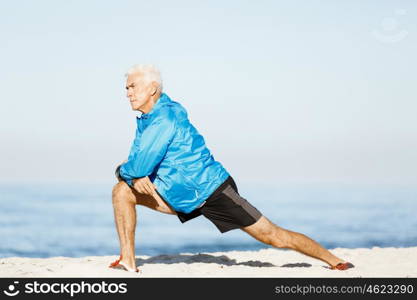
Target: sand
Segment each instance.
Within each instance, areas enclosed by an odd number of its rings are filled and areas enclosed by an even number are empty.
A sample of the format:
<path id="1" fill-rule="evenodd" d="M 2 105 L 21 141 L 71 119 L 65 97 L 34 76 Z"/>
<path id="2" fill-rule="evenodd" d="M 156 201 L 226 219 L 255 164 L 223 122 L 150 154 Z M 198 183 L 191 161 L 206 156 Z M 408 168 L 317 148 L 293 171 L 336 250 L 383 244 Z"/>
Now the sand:
<path id="1" fill-rule="evenodd" d="M 257 251 L 237 251 L 206 253 L 183 253 L 174 255 L 142 256 L 137 256 L 136 261 L 142 273 L 131 273 L 121 270 L 116 270 L 108 268 L 109 263 L 115 260 L 119 256 L 96 256 L 77 258 L 62 257 L 42 258 L 26 258 L 20 257 L 0 258 L 0 277 L 120 277 L 263 277 L 417 277 L 417 247 L 403 248 L 383 248 L 375 247 L 370 249 L 366 248 L 349 249 L 341 248 L 331 249 L 332 252 L 348 261 L 352 262 L 356 267 L 345 271 L 337 271 L 328 269 L 325 263 L 308 257 L 294 251 L 269 248 Z"/>

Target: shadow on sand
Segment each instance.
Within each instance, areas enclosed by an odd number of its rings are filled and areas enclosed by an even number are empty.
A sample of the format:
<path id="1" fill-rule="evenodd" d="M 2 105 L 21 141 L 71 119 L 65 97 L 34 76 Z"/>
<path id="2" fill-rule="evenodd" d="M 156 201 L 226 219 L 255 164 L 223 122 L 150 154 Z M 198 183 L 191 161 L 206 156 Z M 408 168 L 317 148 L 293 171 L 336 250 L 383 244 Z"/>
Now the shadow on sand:
<path id="1" fill-rule="evenodd" d="M 146 264 L 166 264 L 185 263 L 189 264 L 196 263 L 214 263 L 228 266 L 241 265 L 255 267 L 277 267 L 269 262 L 264 262 L 251 260 L 246 262 L 240 262 L 238 263 L 235 259 L 231 259 L 224 255 L 219 256 L 215 256 L 207 254 L 187 255 L 181 254 L 179 255 L 160 255 L 148 258 L 149 259 L 136 259 L 137 267 Z"/>
<path id="2" fill-rule="evenodd" d="M 307 263 L 287 263 L 289 264 L 285 264 L 280 267 L 287 268 L 296 268 L 303 267 L 307 268 L 308 267 L 312 267 L 312 265 Z"/>

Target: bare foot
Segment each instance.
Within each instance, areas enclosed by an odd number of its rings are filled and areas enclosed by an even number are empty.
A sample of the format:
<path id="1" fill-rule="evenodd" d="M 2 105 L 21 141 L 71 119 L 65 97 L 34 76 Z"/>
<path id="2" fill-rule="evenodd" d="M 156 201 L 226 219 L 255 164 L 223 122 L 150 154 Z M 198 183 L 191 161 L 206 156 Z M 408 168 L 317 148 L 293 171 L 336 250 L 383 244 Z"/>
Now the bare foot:
<path id="1" fill-rule="evenodd" d="M 336 270 L 345 270 L 356 267 L 351 263 L 349 262 L 344 262 L 342 263 L 338 263 L 337 265 L 329 267 L 331 268 L 329 269 Z"/>
<path id="2" fill-rule="evenodd" d="M 119 259 L 109 265 L 109 268 L 118 269 L 124 270 L 130 272 L 140 272 L 139 268 L 138 268 L 135 266 L 132 267 L 127 264 L 126 262 L 122 261 L 122 255 L 120 255 Z"/>

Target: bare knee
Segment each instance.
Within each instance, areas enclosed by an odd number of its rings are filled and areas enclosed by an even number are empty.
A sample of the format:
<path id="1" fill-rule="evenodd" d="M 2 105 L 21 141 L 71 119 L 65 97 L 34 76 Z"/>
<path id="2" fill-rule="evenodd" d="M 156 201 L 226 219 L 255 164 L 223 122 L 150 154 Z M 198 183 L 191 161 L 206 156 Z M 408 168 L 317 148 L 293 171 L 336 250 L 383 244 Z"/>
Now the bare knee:
<path id="1" fill-rule="evenodd" d="M 270 229 L 262 233 L 263 237 L 264 243 L 272 246 L 278 248 L 290 248 L 289 242 L 286 234 L 284 230 L 276 228 L 270 228 Z"/>
<path id="2" fill-rule="evenodd" d="M 242 229 L 248 233 L 256 239 L 266 244 L 279 248 L 291 248 L 290 243 L 290 236 L 288 231 L 277 226 L 264 217 L 262 217 L 258 222 L 254 224 Z"/>
<path id="3" fill-rule="evenodd" d="M 120 181 L 113 187 L 112 192 L 112 198 L 113 204 L 119 203 L 122 202 L 130 202 L 135 203 L 135 201 L 134 196 L 130 187 L 126 182 L 122 181 Z"/>
<path id="4" fill-rule="evenodd" d="M 275 235 L 273 231 L 274 230 L 267 230 L 269 231 L 265 231 L 261 232 L 261 241 L 266 244 L 270 245 L 274 244 L 275 240 Z"/>
<path id="5" fill-rule="evenodd" d="M 291 241 L 291 237 L 288 231 L 284 229 L 280 228 L 277 228 L 277 230 L 275 234 L 276 237 L 273 241 L 271 245 L 278 248 L 292 249 Z"/>

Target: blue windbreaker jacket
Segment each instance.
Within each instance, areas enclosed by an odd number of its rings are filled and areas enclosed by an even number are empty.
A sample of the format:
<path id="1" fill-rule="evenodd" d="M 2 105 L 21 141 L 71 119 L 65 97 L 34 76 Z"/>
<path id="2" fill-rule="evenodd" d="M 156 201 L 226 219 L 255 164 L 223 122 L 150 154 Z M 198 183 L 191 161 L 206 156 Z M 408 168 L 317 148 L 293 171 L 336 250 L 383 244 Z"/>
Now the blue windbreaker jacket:
<path id="1" fill-rule="evenodd" d="M 150 112 L 141 115 L 137 120 L 137 126 L 136 135 L 127 162 L 120 167 L 120 176 L 132 187 L 132 179 L 148 176 L 155 185 L 159 194 L 168 202 L 175 211 L 189 213 L 202 204 L 227 178 L 229 174 L 221 164 L 215 160 L 206 146 L 204 139 L 188 119 L 187 113 L 182 105 L 170 99 L 166 94 L 162 93 Z"/>

